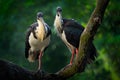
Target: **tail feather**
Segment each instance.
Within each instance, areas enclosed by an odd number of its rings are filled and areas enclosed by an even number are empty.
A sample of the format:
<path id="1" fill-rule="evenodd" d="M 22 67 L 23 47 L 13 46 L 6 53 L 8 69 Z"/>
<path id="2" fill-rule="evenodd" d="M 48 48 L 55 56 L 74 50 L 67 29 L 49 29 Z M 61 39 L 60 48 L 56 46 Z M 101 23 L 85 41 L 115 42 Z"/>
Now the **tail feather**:
<path id="1" fill-rule="evenodd" d="M 30 56 L 27 58 L 29 62 L 34 62 L 35 61 L 34 57 Z"/>
<path id="2" fill-rule="evenodd" d="M 87 63 L 92 63 L 94 61 L 97 56 L 97 52 L 95 47 L 93 43 L 89 46 L 88 55 Z"/>
<path id="3" fill-rule="evenodd" d="M 33 62 L 37 59 L 38 59 L 39 54 L 38 50 L 37 52 L 33 52 L 29 53 L 29 54 L 28 58 L 27 58 L 29 62 Z"/>

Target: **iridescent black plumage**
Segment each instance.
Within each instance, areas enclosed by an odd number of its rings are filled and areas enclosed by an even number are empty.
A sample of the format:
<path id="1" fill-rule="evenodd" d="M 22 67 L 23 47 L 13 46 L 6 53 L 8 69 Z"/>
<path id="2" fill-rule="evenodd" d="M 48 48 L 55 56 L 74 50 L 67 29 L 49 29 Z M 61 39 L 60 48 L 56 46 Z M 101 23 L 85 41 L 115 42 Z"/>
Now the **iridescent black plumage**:
<path id="1" fill-rule="evenodd" d="M 71 19 L 63 19 L 63 23 L 62 27 L 63 25 L 63 30 L 65 33 L 67 41 L 72 45 L 77 48 L 79 47 L 79 41 L 82 31 L 83 33 L 84 28 L 79 24 L 73 20 Z"/>

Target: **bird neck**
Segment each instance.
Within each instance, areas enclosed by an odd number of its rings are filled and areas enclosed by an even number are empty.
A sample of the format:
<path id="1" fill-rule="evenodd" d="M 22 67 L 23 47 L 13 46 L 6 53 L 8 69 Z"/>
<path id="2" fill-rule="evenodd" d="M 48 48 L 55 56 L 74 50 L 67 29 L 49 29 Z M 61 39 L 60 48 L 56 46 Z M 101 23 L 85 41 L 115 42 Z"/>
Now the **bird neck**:
<path id="1" fill-rule="evenodd" d="M 58 16 L 57 14 L 54 22 L 54 24 L 55 28 L 58 33 L 61 33 L 62 27 L 63 22 L 62 17 L 61 15 Z"/>
<path id="2" fill-rule="evenodd" d="M 43 40 L 45 36 L 45 27 L 44 20 L 42 18 L 41 20 L 37 20 L 38 23 L 37 32 L 36 34 L 38 39 L 41 41 L 43 41 Z"/>

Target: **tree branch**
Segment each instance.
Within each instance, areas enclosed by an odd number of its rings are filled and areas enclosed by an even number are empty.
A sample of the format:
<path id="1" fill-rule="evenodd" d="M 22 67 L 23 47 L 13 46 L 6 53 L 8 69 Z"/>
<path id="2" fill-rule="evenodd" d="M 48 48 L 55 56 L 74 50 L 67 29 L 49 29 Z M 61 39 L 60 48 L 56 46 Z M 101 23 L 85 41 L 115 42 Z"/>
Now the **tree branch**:
<path id="1" fill-rule="evenodd" d="M 62 69 L 56 73 L 46 73 L 40 70 L 41 71 L 35 72 L 29 71 L 26 69 L 20 67 L 12 63 L 6 61 L 0 60 L 0 75 L 1 79 L 6 80 L 65 80 L 70 77 L 74 75 L 75 73 L 84 71 L 84 70 L 86 63 L 87 55 L 88 55 L 87 53 L 89 48 L 89 44 L 93 41 L 93 38 L 96 33 L 98 28 L 102 21 L 105 10 L 108 4 L 109 0 L 97 0 L 96 8 L 94 10 L 90 18 L 86 27 L 81 36 L 80 40 L 80 44 L 78 56 L 72 66 L 67 66 Z"/>

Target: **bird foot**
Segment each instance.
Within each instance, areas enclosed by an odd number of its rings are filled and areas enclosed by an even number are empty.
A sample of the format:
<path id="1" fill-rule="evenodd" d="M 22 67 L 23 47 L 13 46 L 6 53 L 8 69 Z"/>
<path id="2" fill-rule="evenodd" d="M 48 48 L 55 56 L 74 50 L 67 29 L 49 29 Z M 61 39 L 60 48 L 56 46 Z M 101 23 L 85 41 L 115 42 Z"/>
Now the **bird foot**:
<path id="1" fill-rule="evenodd" d="M 69 66 L 73 65 L 72 64 L 71 61 L 68 65 Z"/>
<path id="2" fill-rule="evenodd" d="M 68 63 L 70 64 L 66 65 L 66 68 L 72 66 L 72 63 Z"/>

